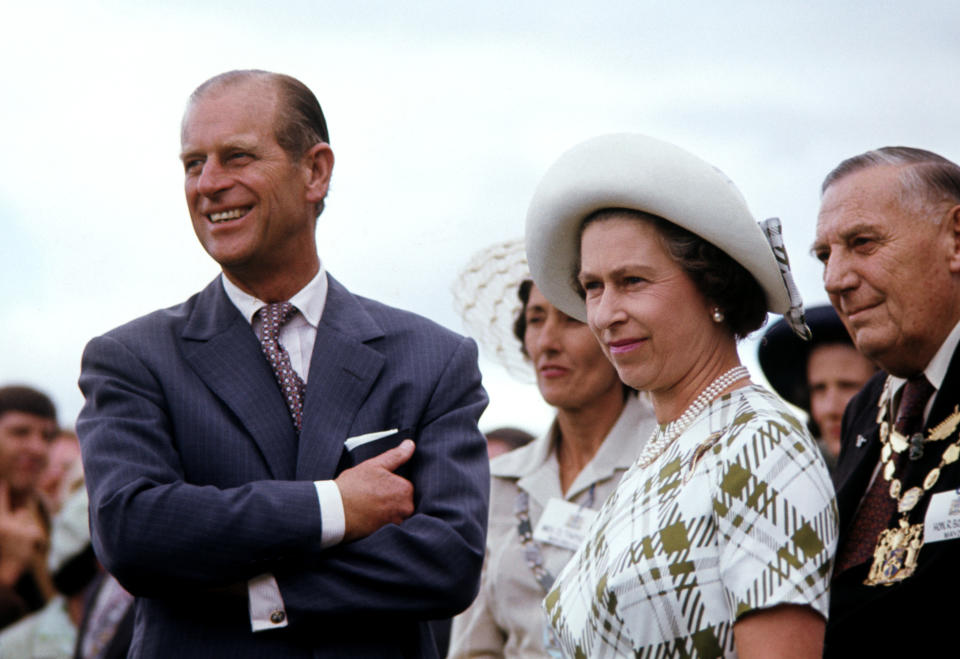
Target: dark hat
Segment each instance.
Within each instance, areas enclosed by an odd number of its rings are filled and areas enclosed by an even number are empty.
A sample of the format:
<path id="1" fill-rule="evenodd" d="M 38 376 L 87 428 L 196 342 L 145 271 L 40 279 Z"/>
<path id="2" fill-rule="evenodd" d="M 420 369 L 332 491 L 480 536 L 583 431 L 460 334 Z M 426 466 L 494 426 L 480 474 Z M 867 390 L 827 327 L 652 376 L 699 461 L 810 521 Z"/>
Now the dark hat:
<path id="1" fill-rule="evenodd" d="M 839 343 L 853 345 L 851 338 L 833 307 L 828 304 L 806 309 L 806 321 L 812 333 L 811 341 L 805 341 L 798 337 L 786 322 L 782 319 L 771 326 L 761 339 L 758 350 L 758 360 L 765 377 L 778 394 L 792 404 L 806 411 L 810 412 L 809 391 L 807 380 L 807 361 L 812 350 L 821 345 Z"/>

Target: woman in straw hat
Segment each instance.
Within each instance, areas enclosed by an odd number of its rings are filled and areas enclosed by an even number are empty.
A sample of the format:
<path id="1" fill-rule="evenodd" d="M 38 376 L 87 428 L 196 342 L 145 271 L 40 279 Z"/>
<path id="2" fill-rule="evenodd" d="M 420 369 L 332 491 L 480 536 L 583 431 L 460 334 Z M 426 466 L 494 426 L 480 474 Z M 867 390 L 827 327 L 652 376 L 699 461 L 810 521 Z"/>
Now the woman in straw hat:
<path id="1" fill-rule="evenodd" d="M 527 253 L 534 281 L 549 301 L 567 315 L 586 321 L 625 383 L 650 393 L 659 425 L 639 457 L 602 508 L 575 556 L 559 575 L 544 604 L 563 651 L 568 657 L 669 656 L 726 657 L 820 657 L 828 603 L 828 582 L 837 533 L 833 490 L 821 455 L 800 420 L 772 392 L 753 384 L 738 358 L 737 341 L 763 325 L 767 310 L 783 314 L 799 334 L 806 334 L 801 304 L 792 282 L 777 219 L 757 226 L 735 186 L 717 169 L 677 147 L 637 134 L 598 137 L 570 150 L 549 170 L 532 200 L 527 223 Z"/>
<path id="2" fill-rule="evenodd" d="M 484 571 L 479 595 L 470 608 L 454 620 L 449 658 L 481 657 L 536 658 L 560 655 L 540 605 L 556 574 L 572 556 L 591 518 L 643 447 L 637 433 L 648 436 L 655 424 L 650 402 L 622 383 L 587 326 L 561 312 L 551 305 L 529 278 L 521 241 L 492 246 L 473 259 L 454 289 L 460 311 L 472 335 L 514 373 L 533 374 L 543 399 L 557 410 L 555 419 L 548 431 L 532 443 L 493 459 L 490 514 Z"/>

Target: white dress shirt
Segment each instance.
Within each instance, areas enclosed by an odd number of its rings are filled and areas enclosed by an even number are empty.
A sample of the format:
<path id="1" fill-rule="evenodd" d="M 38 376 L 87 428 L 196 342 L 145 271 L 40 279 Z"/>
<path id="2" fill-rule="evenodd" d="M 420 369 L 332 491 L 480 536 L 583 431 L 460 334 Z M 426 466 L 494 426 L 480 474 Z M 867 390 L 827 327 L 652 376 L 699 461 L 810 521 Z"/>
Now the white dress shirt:
<path id="1" fill-rule="evenodd" d="M 325 270 L 321 262 L 317 275 L 288 301 L 300 312 L 294 314 L 280 327 L 279 342 L 289 355 L 292 367 L 306 385 L 308 378 L 311 358 L 319 322 L 325 306 L 328 284 Z M 248 587 L 252 631 L 259 631 L 287 626 L 287 619 L 278 585 L 273 575 L 267 573 L 249 580 Z M 345 518 L 341 495 L 334 481 L 314 481 L 320 506 L 322 527 L 321 546 L 327 547 L 337 544 L 344 538 Z M 258 313 L 267 303 L 242 290 L 222 274 L 221 282 L 229 299 L 251 325 L 257 336 L 262 337 L 262 321 Z"/>
<path id="2" fill-rule="evenodd" d="M 960 323 L 957 323 L 922 373 L 934 388 L 934 392 L 930 397 L 925 406 L 923 416 L 923 424 L 927 422 L 936 394 L 941 388 L 954 353 L 960 343 Z M 894 404 L 892 417 L 896 419 L 899 408 L 900 398 L 907 380 L 893 375 L 888 375 L 891 383 L 891 393 Z M 879 456 L 869 483 L 861 496 L 858 510 L 874 482 L 880 475 L 883 465 L 883 461 Z"/>
<path id="3" fill-rule="evenodd" d="M 925 408 L 923 418 L 925 423 L 932 407 L 936 392 L 941 389 L 952 358 L 960 342 L 960 322 L 952 330 L 926 367 L 923 372 L 926 378 L 935 389 L 935 393 L 929 399 Z M 905 379 L 890 375 L 894 397 L 898 402 L 902 387 L 907 383 Z"/>

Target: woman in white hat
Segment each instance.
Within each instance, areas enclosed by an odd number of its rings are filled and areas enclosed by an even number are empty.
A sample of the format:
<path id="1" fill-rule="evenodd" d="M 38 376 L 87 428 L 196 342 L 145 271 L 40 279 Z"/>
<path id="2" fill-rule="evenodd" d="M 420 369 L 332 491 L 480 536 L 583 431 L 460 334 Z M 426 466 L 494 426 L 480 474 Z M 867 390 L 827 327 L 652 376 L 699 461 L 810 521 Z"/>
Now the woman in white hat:
<path id="1" fill-rule="evenodd" d="M 649 399 L 624 386 L 587 326 L 554 308 L 530 280 L 521 240 L 486 249 L 472 260 L 454 289 L 465 324 L 481 344 L 512 371 L 529 381 L 532 372 L 543 399 L 556 409 L 556 418 L 546 433 L 526 446 L 497 457 L 491 463 L 491 499 L 485 563 L 479 594 L 470 608 L 454 620 L 449 658 L 492 657 L 531 659 L 560 655 L 540 604 L 555 576 L 571 557 L 590 520 L 643 447 L 636 433 L 650 434 L 655 424 Z"/>
<path id="2" fill-rule="evenodd" d="M 544 604 L 565 656 L 597 658 L 626 656 L 757 657 L 820 657 L 828 602 L 828 583 L 837 534 L 836 505 L 826 466 L 803 424 L 772 392 L 753 384 L 738 357 L 736 341 L 763 325 L 767 310 L 784 314 L 798 333 L 807 334 L 776 219 L 757 226 L 735 186 L 719 170 L 673 145 L 639 135 L 613 135 L 593 139 L 564 154 L 539 185 L 527 217 L 527 253 L 534 281 L 549 301 L 566 314 L 586 321 L 624 382 L 651 395 L 659 425 L 639 457 L 602 508 L 574 558 L 564 568 Z"/>

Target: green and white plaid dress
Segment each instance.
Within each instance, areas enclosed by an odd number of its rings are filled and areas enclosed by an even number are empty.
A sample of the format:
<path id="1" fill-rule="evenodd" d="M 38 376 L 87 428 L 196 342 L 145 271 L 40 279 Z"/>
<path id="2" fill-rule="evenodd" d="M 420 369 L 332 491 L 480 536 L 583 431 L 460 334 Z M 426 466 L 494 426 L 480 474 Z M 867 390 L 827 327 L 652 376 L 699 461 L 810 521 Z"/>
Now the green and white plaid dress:
<path id="1" fill-rule="evenodd" d="M 832 484 L 818 449 L 802 424 L 776 396 L 760 386 L 750 385 L 718 398 L 646 469 L 634 463 L 601 509 L 582 546 L 560 574 L 544 605 L 566 656 L 574 658 L 637 657 L 736 657 L 732 625 L 745 612 L 785 604 L 809 605 L 826 617 L 828 609 L 828 586 L 837 536 L 837 511 Z"/>

